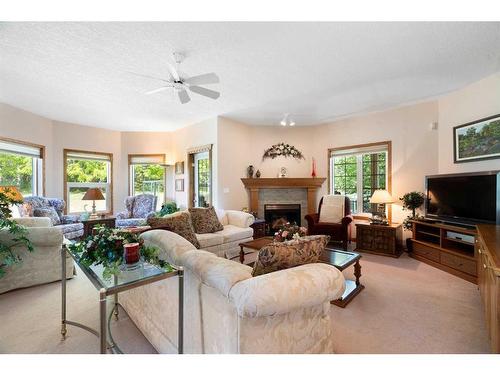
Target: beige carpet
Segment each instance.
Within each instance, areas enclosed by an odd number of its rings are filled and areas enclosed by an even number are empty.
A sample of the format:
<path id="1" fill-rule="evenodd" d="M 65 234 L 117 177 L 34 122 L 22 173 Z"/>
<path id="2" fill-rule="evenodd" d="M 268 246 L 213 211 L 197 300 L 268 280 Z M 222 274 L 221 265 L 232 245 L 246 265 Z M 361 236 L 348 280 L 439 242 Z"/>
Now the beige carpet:
<path id="1" fill-rule="evenodd" d="M 364 254 L 361 262 L 363 275 L 361 279 L 366 288 L 344 309 L 335 306 L 331 306 L 331 315 L 334 323 L 336 351 L 340 353 L 488 353 L 489 349 L 481 303 L 477 286 L 412 259 L 404 255 L 398 259 Z M 53 283 L 0 295 L 0 353 L 98 353 L 98 339 L 86 331 L 70 326 L 66 341 L 60 341 L 60 283 Z M 80 272 L 75 279 L 68 281 L 68 319 L 78 321 L 94 327 L 98 327 L 98 293 Z M 155 351 L 130 320 L 122 313 L 122 319 L 113 325 L 114 337 L 126 353 L 151 353 Z M 353 277 L 351 268 L 345 272 L 347 277 Z"/>

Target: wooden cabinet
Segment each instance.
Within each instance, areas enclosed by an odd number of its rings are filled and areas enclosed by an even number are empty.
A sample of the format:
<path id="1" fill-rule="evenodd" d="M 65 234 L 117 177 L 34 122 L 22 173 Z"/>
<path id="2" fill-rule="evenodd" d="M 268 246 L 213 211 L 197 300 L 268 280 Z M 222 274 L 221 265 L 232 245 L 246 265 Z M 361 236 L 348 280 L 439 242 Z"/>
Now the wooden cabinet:
<path id="1" fill-rule="evenodd" d="M 265 220 L 261 219 L 255 219 L 254 223 L 250 226 L 252 227 L 254 231 L 253 238 L 256 239 L 266 236 L 266 229 Z"/>
<path id="2" fill-rule="evenodd" d="M 476 230 L 439 223 L 434 223 L 419 221 L 412 221 L 412 244 L 409 250 L 410 256 L 421 261 L 440 269 L 477 284 L 477 263 L 474 240 L 476 235 Z"/>
<path id="3" fill-rule="evenodd" d="M 359 223 L 356 226 L 356 251 L 366 252 L 371 253 L 395 257 L 399 257 L 402 251 L 402 224 L 378 225 Z"/>
<path id="4" fill-rule="evenodd" d="M 104 218 L 100 218 L 90 219 L 82 221 L 82 222 L 84 226 L 84 231 L 83 238 L 84 238 L 92 234 L 92 231 L 95 225 L 102 225 L 106 226 L 110 228 L 115 228 L 115 223 L 116 219 L 113 217 L 102 217 Z"/>
<path id="5" fill-rule="evenodd" d="M 478 255 L 477 264 L 477 270 L 478 284 L 484 309 L 485 318 L 491 345 L 491 351 L 494 353 L 500 353 L 500 226 L 490 225 L 478 225 L 478 237 L 476 240 L 476 247 Z"/>

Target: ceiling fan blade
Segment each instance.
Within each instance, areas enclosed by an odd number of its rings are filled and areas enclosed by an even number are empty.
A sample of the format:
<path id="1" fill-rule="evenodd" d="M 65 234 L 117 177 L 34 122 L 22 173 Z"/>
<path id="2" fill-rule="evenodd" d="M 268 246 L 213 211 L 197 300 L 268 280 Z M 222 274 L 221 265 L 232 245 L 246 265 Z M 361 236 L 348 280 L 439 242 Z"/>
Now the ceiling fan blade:
<path id="1" fill-rule="evenodd" d="M 204 74 L 188 78 L 183 82 L 194 85 L 214 84 L 220 82 L 219 77 L 214 73 L 206 73 L 208 74 Z"/>
<path id="2" fill-rule="evenodd" d="M 198 86 L 190 86 L 189 89 L 191 91 L 204 96 L 208 97 L 212 99 L 216 99 L 219 98 L 220 94 L 219 92 L 202 87 Z"/>
<path id="3" fill-rule="evenodd" d="M 188 103 L 191 99 L 190 99 L 189 95 L 185 89 L 178 91 L 178 96 L 182 104 Z"/>
<path id="4" fill-rule="evenodd" d="M 165 86 L 158 88 L 144 93 L 145 95 L 149 95 L 163 91 L 164 91 L 172 87 L 173 86 Z"/>
<path id="5" fill-rule="evenodd" d="M 166 82 L 171 82 L 167 80 L 166 79 L 153 76 L 147 75 L 142 74 L 129 71 L 126 72 L 128 73 L 137 76 L 151 79 L 158 80 Z"/>
<path id="6" fill-rule="evenodd" d="M 170 73 L 170 74 L 174 81 L 180 81 L 180 77 L 178 73 L 176 68 L 174 66 L 167 62 L 167 67 Z"/>

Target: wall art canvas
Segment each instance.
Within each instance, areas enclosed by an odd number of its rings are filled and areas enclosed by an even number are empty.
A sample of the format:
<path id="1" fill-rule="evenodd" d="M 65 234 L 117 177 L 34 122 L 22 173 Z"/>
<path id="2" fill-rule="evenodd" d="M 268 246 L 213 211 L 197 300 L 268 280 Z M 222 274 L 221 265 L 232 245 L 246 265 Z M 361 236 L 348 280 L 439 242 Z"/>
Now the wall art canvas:
<path id="1" fill-rule="evenodd" d="M 488 159 L 500 158 L 500 114 L 482 119 L 462 125 L 453 128 L 454 144 L 454 163 L 469 162 Z"/>

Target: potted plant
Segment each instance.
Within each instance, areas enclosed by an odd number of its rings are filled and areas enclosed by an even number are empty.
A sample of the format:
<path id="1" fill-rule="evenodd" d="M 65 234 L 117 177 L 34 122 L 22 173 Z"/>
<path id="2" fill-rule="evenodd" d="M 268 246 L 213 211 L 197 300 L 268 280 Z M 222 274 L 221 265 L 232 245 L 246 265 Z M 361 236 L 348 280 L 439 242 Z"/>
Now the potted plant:
<path id="1" fill-rule="evenodd" d="M 416 210 L 422 206 L 425 201 L 425 195 L 420 192 L 414 191 L 405 194 L 399 198 L 403 203 L 403 210 L 407 210 L 411 211 L 411 215 L 408 215 L 403 222 L 403 226 L 405 230 L 412 230 L 412 225 L 411 220 L 418 220 L 424 217 L 417 214 Z M 407 249 L 411 249 L 411 243 L 410 239 L 406 239 Z"/>
<path id="2" fill-rule="evenodd" d="M 131 232 L 99 225 L 95 225 L 92 235 L 86 237 L 83 241 L 73 244 L 68 245 L 69 249 L 75 252 L 80 257 L 79 261 L 86 266 L 97 265 L 103 265 L 103 276 L 106 280 L 120 273 L 120 267 L 124 262 L 124 245 L 129 244 L 139 244 L 139 249 L 141 258 L 151 264 L 157 265 L 167 270 L 171 269 L 170 264 L 160 259 L 159 258 L 159 248 L 145 246 L 143 240 L 135 233 Z"/>
<path id="3" fill-rule="evenodd" d="M 8 267 L 22 262 L 22 258 L 12 250 L 15 246 L 24 245 L 31 253 L 33 250 L 33 246 L 27 235 L 28 231 L 25 227 L 12 220 L 10 206 L 13 204 L 18 204 L 22 203 L 22 199 L 19 199 L 20 194 L 16 194 L 16 191 L 4 186 L 0 191 L 0 230 L 9 232 L 11 239 L 8 241 L 0 241 L 0 279 L 4 276 Z"/>
<path id="4" fill-rule="evenodd" d="M 172 201 L 173 202 L 168 202 L 163 204 L 160 210 L 157 215 L 157 216 L 161 217 L 169 215 L 179 211 L 179 209 L 177 206 L 176 202 Z"/>

